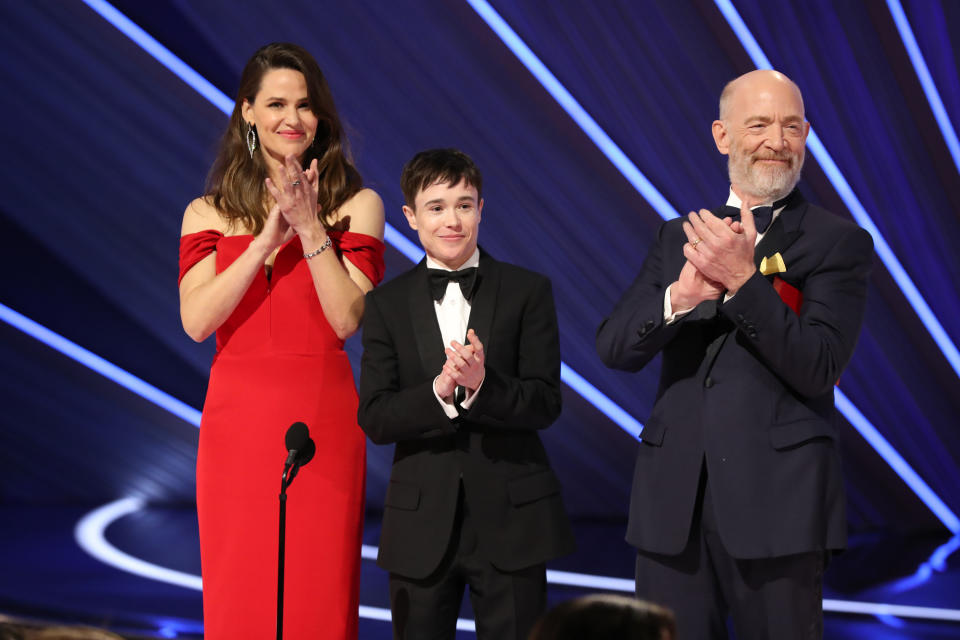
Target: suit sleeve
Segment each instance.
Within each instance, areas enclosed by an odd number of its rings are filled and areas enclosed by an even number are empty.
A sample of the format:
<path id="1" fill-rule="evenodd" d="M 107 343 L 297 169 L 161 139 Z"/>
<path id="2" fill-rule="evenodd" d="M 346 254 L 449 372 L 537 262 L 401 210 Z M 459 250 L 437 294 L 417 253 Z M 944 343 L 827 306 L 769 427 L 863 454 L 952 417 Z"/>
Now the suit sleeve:
<path id="1" fill-rule="evenodd" d="M 366 296 L 362 339 L 363 347 L 359 392 L 358 423 L 375 444 L 385 444 L 411 439 L 429 438 L 455 432 L 455 427 L 436 400 L 432 387 L 433 377 L 411 386 L 401 386 L 397 346 L 388 322 L 381 310 L 375 291 Z"/>
<path id="2" fill-rule="evenodd" d="M 864 315 L 868 277 L 872 262 L 872 238 L 864 229 L 852 226 L 831 244 L 814 270 L 806 276 L 802 286 L 803 300 L 799 315 L 783 303 L 771 284 L 758 272 L 727 302 L 720 306 L 721 312 L 733 321 L 741 338 L 749 344 L 770 369 L 798 394 L 808 397 L 815 397 L 830 392 L 852 356 Z"/>
<path id="3" fill-rule="evenodd" d="M 685 319 L 696 314 L 690 313 L 667 326 L 664 321 L 664 299 L 666 284 L 664 253 L 670 230 L 669 223 L 664 223 L 660 228 L 657 239 L 644 261 L 640 273 L 616 305 L 612 312 L 599 326 L 596 338 L 596 351 L 606 366 L 627 371 L 639 371 L 677 334 Z"/>
<path id="4" fill-rule="evenodd" d="M 487 359 L 484 382 L 471 408 L 463 416 L 466 420 L 486 426 L 529 429 L 542 429 L 553 423 L 561 412 L 561 393 L 559 331 L 551 283 L 546 277 L 539 277 L 524 304 L 522 319 L 519 326 L 518 355 L 516 366 L 516 375 L 499 369 Z"/>

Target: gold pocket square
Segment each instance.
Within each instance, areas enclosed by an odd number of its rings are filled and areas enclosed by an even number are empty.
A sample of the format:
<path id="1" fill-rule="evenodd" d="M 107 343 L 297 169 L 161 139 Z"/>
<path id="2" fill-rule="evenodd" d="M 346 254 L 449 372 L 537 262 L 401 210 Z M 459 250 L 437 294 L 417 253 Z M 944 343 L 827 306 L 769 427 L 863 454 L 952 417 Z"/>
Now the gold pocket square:
<path id="1" fill-rule="evenodd" d="M 778 252 L 771 256 L 763 258 L 759 268 L 763 276 L 786 272 L 786 267 L 781 254 Z"/>

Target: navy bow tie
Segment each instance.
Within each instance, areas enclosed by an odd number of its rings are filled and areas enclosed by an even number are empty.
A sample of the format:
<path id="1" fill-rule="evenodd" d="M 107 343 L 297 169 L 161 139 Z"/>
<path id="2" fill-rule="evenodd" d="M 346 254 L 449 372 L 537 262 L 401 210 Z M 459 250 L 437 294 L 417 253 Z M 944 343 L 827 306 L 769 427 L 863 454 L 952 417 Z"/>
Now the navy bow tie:
<path id="1" fill-rule="evenodd" d="M 428 273 L 432 296 L 435 301 L 440 301 L 444 297 L 449 282 L 458 282 L 462 294 L 466 300 L 470 300 L 473 294 L 476 284 L 476 279 L 477 267 L 471 267 L 457 271 L 449 271 L 438 269 L 428 269 Z"/>

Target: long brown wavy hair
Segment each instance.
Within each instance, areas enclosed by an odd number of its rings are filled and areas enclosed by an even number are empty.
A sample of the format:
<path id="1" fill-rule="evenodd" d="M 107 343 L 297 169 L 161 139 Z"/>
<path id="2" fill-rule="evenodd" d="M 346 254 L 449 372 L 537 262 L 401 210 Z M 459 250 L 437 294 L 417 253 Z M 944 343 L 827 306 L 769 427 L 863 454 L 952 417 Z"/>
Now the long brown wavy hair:
<path id="1" fill-rule="evenodd" d="M 221 215 L 233 224 L 239 224 L 256 235 L 261 232 L 266 218 L 269 194 L 264 182 L 269 173 L 262 153 L 258 150 L 251 159 L 246 143 L 246 123 L 242 116 L 243 100 L 253 103 L 265 74 L 272 69 L 291 69 L 302 73 L 306 82 L 310 109 L 318 118 L 316 137 L 304 154 L 302 165 L 305 170 L 315 157 L 318 161 L 320 220 L 328 228 L 337 209 L 362 188 L 362 178 L 350 160 L 342 125 L 326 80 L 316 61 L 304 48 L 290 43 L 271 43 L 257 50 L 243 69 L 238 94 L 228 127 L 222 139 L 207 181 L 206 195 Z"/>

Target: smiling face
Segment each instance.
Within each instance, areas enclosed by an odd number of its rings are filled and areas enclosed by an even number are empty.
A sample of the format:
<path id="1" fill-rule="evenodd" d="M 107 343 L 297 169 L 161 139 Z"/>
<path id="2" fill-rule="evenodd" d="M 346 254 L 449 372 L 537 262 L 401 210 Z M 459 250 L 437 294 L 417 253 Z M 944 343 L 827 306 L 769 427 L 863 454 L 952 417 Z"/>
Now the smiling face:
<path id="1" fill-rule="evenodd" d="M 805 121 L 802 98 L 798 89 L 789 79 L 775 71 L 763 70 L 749 73 L 732 82 L 721 101 L 721 119 L 713 122 L 713 132 L 718 151 L 729 156 L 728 165 L 730 180 L 734 191 L 751 205 L 774 201 L 788 195 L 799 181 L 805 155 L 805 144 L 810 124 Z"/>
<path id="2" fill-rule="evenodd" d="M 303 74 L 293 69 L 277 68 L 268 71 L 263 75 L 259 89 L 252 103 L 245 99 L 243 103 L 243 118 L 249 124 L 255 125 L 261 150 L 270 167 L 280 166 L 287 154 L 292 154 L 300 160 L 313 141 L 317 131 L 318 119 L 311 109 L 306 81 Z"/>
<path id="3" fill-rule="evenodd" d="M 411 228 L 417 231 L 422 247 L 431 259 L 450 269 L 456 270 L 467 261 L 477 248 L 478 232 L 483 202 L 474 186 L 469 186 L 462 180 L 455 185 L 437 182 L 428 186 L 417 193 L 414 200 L 414 207 L 403 205 L 403 211 Z"/>

